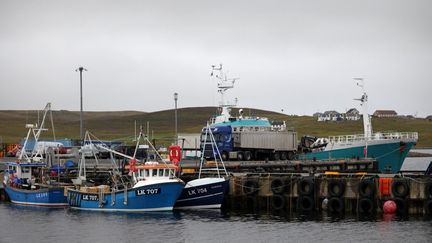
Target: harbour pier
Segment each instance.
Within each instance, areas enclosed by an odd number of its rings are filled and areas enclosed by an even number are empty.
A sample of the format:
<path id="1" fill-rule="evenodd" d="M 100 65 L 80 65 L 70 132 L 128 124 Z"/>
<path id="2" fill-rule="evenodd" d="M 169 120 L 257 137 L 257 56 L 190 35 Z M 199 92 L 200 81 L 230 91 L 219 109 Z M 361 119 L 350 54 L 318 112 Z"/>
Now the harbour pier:
<path id="1" fill-rule="evenodd" d="M 291 173 L 251 173 L 232 176 L 230 186 L 230 192 L 227 198 L 227 206 L 232 210 L 253 210 L 278 211 L 308 213 L 323 211 L 339 214 L 348 213 L 353 213 L 361 215 L 366 215 L 383 212 L 383 204 L 388 200 L 394 201 L 397 206 L 397 213 L 401 215 L 415 214 L 432 215 L 432 179 L 431 175 L 401 174 L 371 174 L 364 172 L 352 173 L 326 172 L 313 174 Z"/>
<path id="2" fill-rule="evenodd" d="M 225 162 L 225 167 L 230 173 L 230 189 L 225 201 L 225 206 L 228 210 L 237 211 L 244 210 L 272 212 L 287 212 L 309 213 L 325 211 L 337 214 L 352 213 L 360 215 L 367 215 L 383 212 L 383 206 L 386 201 L 391 200 L 397 204 L 397 213 L 403 215 L 432 215 L 432 176 L 424 172 L 404 172 L 393 174 L 378 173 L 376 161 L 371 159 L 353 160 L 337 160 L 315 161 L 311 160 L 281 161 L 233 161 Z M 111 162 L 107 160 L 99 160 L 98 164 L 90 161 L 86 164 L 88 179 L 104 184 L 110 175 Z M 187 181 L 198 178 L 199 164 L 196 160 L 182 161 L 179 173 L 181 179 Z M 76 174 L 77 168 L 68 168 L 59 176 L 74 178 Z M 1 185 L 0 188 L 0 198 L 3 202 L 8 199 Z M 116 161 L 120 171 L 127 173 L 126 169 L 122 167 L 126 162 Z M 216 162 L 208 161 L 203 167 L 214 168 Z M 215 173 L 208 170 L 207 174 Z"/>

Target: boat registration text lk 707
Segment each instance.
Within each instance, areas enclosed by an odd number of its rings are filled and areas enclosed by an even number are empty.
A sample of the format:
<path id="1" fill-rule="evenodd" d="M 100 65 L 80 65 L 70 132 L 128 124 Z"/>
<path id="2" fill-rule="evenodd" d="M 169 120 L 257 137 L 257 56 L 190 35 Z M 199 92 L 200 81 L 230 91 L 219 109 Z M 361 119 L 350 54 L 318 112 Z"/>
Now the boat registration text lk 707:
<path id="1" fill-rule="evenodd" d="M 149 188 L 147 189 L 141 189 L 134 191 L 136 192 L 136 196 L 151 195 L 160 194 L 161 192 L 161 188 Z"/>

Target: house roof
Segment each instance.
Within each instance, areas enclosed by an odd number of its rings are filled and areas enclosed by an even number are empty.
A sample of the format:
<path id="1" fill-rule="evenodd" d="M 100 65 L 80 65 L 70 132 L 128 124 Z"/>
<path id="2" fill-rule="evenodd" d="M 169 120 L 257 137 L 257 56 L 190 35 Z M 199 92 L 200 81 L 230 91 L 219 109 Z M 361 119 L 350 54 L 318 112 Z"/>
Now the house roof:
<path id="1" fill-rule="evenodd" d="M 335 115 L 340 114 L 338 112 L 333 110 L 334 111 L 328 111 L 324 112 L 324 115 Z"/>
<path id="2" fill-rule="evenodd" d="M 346 114 L 350 114 L 357 113 L 358 115 L 359 111 L 355 108 L 353 108 L 349 109 L 346 113 Z"/>
<path id="3" fill-rule="evenodd" d="M 397 112 L 393 110 L 376 110 L 374 113 L 374 115 L 380 114 L 383 115 L 385 114 L 390 115 L 397 115 Z"/>

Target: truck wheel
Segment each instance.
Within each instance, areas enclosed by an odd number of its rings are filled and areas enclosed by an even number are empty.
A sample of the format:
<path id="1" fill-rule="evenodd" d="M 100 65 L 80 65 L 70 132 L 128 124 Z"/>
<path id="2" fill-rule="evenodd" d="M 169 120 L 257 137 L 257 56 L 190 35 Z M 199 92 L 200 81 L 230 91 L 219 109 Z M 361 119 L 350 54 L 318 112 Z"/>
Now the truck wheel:
<path id="1" fill-rule="evenodd" d="M 281 160 L 287 160 L 287 152 L 281 152 L 281 157 L 280 155 Z"/>
<path id="2" fill-rule="evenodd" d="M 290 151 L 289 153 L 288 151 L 288 160 L 293 160 L 295 156 L 294 152 Z"/>
<path id="3" fill-rule="evenodd" d="M 228 153 L 224 151 L 223 153 L 222 151 L 221 157 L 223 161 L 227 161 L 228 159 Z"/>
<path id="4" fill-rule="evenodd" d="M 274 152 L 273 155 L 273 159 L 276 160 L 280 160 L 280 154 L 278 152 Z"/>
<path id="5" fill-rule="evenodd" d="M 243 161 L 244 159 L 244 154 L 242 152 L 238 152 L 237 155 L 237 160 L 239 161 Z"/>
<path id="6" fill-rule="evenodd" d="M 252 153 L 250 151 L 246 151 L 244 155 L 245 160 L 248 161 L 252 160 Z"/>

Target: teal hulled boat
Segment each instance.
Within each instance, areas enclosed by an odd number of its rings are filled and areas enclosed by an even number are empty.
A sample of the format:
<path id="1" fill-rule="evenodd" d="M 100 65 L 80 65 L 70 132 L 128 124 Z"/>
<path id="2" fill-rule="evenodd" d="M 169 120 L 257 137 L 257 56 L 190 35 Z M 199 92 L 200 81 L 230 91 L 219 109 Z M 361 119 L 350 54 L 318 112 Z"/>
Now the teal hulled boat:
<path id="1" fill-rule="evenodd" d="M 340 159 L 355 158 L 359 159 L 366 158 L 371 158 L 376 159 L 378 163 L 378 167 L 381 172 L 388 172 L 395 173 L 399 171 L 410 149 L 416 144 L 418 137 L 418 133 L 377 133 L 370 137 L 366 138 L 362 135 L 352 135 L 333 137 L 329 138 L 327 144 L 323 147 L 316 149 L 309 153 L 300 154 L 299 159 L 315 159 L 319 160 L 332 159 Z"/>
<path id="2" fill-rule="evenodd" d="M 316 159 L 321 160 L 325 159 L 372 158 L 377 160 L 380 172 L 388 172 L 395 173 L 399 171 L 409 151 L 416 143 L 418 139 L 418 132 L 404 132 L 372 133 L 372 127 L 371 118 L 368 113 L 367 105 L 368 97 L 364 89 L 363 79 L 357 78 L 356 80 L 360 81 L 357 85 L 363 89 L 363 94 L 361 98 L 356 100 L 361 101 L 362 111 L 364 130 L 364 134 L 337 136 L 315 139 L 308 149 L 308 152 L 297 156 L 301 159 Z"/>

